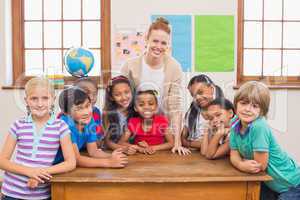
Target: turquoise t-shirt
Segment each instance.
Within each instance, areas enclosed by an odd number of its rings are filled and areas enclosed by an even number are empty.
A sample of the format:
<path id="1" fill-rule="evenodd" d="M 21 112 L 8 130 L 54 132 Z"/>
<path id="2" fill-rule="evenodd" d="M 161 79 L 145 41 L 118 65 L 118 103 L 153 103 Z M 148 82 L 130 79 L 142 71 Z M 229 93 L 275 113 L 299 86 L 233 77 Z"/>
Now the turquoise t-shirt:
<path id="1" fill-rule="evenodd" d="M 259 117 L 249 125 L 244 134 L 240 134 L 241 123 L 238 121 L 232 124 L 230 138 L 230 148 L 239 152 L 242 158 L 249 159 L 253 159 L 255 151 L 260 152 L 269 152 L 269 158 L 268 165 L 266 170 L 267 174 L 271 176 L 274 180 L 265 182 L 268 187 L 277 192 L 280 193 L 287 191 L 289 188 L 294 187 L 300 184 L 300 168 L 294 160 L 289 157 L 287 153 L 283 151 L 276 141 L 274 137 L 271 129 L 268 125 L 264 117 Z"/>

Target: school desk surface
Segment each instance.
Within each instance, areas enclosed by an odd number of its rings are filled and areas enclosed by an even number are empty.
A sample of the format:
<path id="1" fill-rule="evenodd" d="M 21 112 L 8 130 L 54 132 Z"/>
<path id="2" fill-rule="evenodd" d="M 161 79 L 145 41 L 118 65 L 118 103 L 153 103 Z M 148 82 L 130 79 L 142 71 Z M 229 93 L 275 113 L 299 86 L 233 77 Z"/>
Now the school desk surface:
<path id="1" fill-rule="evenodd" d="M 235 169 L 230 163 L 229 158 L 217 160 L 208 160 L 203 157 L 197 152 L 187 156 L 180 156 L 167 151 L 165 152 L 158 152 L 153 155 L 135 155 L 129 157 L 129 162 L 128 167 L 121 169 L 83 168 L 78 168 L 69 173 L 57 175 L 51 180 L 52 190 L 52 200 L 74 200 L 78 199 L 91 200 L 107 199 L 112 200 L 175 200 L 191 200 L 195 199 L 208 200 L 259 200 L 260 182 L 270 180 L 272 178 L 264 173 L 255 174 L 255 175 L 243 173 Z"/>

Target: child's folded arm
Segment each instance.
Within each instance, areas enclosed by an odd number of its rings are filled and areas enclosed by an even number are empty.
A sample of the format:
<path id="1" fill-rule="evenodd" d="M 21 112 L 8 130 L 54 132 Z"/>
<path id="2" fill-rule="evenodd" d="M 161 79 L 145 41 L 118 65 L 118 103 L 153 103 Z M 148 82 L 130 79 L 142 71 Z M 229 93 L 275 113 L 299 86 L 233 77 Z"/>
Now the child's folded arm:
<path id="1" fill-rule="evenodd" d="M 15 137 L 14 137 L 9 133 L 6 138 L 6 140 L 3 146 L 2 150 L 0 154 L 0 168 L 5 171 L 8 171 L 14 173 L 25 175 L 27 176 L 27 174 L 25 174 L 27 167 L 19 165 L 11 161 L 10 160 L 15 148 L 17 141 Z"/>
<path id="2" fill-rule="evenodd" d="M 108 158 L 95 158 L 82 155 L 80 153 L 78 149 L 76 144 L 73 144 L 73 148 L 75 152 L 77 164 L 77 166 L 84 167 L 101 167 L 110 168 L 108 167 L 115 168 L 120 168 L 125 167 L 125 166 L 128 162 L 128 160 L 121 150 L 115 150 L 112 155 Z"/>
<path id="3" fill-rule="evenodd" d="M 263 123 L 259 124 L 257 124 L 252 128 L 253 134 L 252 132 L 253 142 L 252 140 L 253 152 L 254 160 L 261 164 L 261 169 L 262 171 L 266 170 L 266 169 L 268 165 L 269 154 L 270 142 L 268 135 L 269 135 L 269 129 L 267 125 Z"/>
<path id="4" fill-rule="evenodd" d="M 255 160 L 243 160 L 238 151 L 236 150 L 231 150 L 230 153 L 230 158 L 231 162 L 235 167 L 244 172 L 251 173 L 257 173 L 261 171 L 262 165 Z"/>
<path id="5" fill-rule="evenodd" d="M 70 171 L 76 168 L 76 161 L 75 154 L 73 148 L 72 141 L 71 143 L 70 135 L 65 135 L 64 137 L 60 139 L 60 144 L 62 151 L 64 159 L 64 161 L 58 164 L 54 165 L 53 165 L 45 169 L 51 174 L 54 174 L 66 172 Z"/>
<path id="6" fill-rule="evenodd" d="M 239 152 L 237 150 L 233 150 L 233 148 L 230 152 L 230 160 L 233 166 L 241 170 L 242 171 L 244 170 L 240 168 L 242 167 L 240 165 L 242 161 L 242 159 Z"/>
<path id="7" fill-rule="evenodd" d="M 268 165 L 269 155 L 269 153 L 267 152 L 263 152 L 255 151 L 254 154 L 254 160 L 261 164 L 261 171 L 265 171 Z"/>
<path id="8" fill-rule="evenodd" d="M 223 132 L 218 131 L 215 133 L 209 141 L 206 154 L 206 158 L 210 159 L 214 159 L 226 154 L 227 151 L 228 153 L 229 147 L 229 141 L 221 145 L 220 146 L 219 142 L 224 136 L 226 131 L 229 132 L 225 129 L 221 131 Z"/>
<path id="9" fill-rule="evenodd" d="M 208 128 L 207 130 L 203 132 L 203 137 L 201 142 L 200 151 L 201 155 L 205 156 L 207 152 L 208 145 L 209 139 L 209 133 Z"/>
<path id="10" fill-rule="evenodd" d="M 227 142 L 225 142 L 225 143 L 218 146 L 217 150 L 214 155 L 213 158 L 214 159 L 222 157 L 228 155 L 228 153 L 230 149 L 229 145 L 229 141 Z"/>
<path id="11" fill-rule="evenodd" d="M 41 182 L 44 182 L 44 180 L 48 180 L 52 176 L 44 169 L 40 168 L 36 168 L 24 166 L 21 165 L 11 161 L 10 160 L 15 148 L 17 142 L 16 138 L 13 137 L 12 134 L 8 134 L 1 153 L 0 154 L 0 169 L 13 173 L 24 175 L 29 177 L 34 178 Z"/>
<path id="12" fill-rule="evenodd" d="M 104 159 L 88 157 L 88 156 L 81 155 L 76 144 L 73 144 L 73 147 L 75 154 L 77 166 L 84 167 L 106 167 L 107 164 L 108 166 L 108 160 L 110 160 L 106 158 Z"/>
<path id="13" fill-rule="evenodd" d="M 92 143 L 87 143 L 87 150 L 90 157 L 97 158 L 107 158 L 111 157 L 111 155 L 105 152 L 98 148 L 96 142 L 90 142 Z"/>
<path id="14" fill-rule="evenodd" d="M 158 145 L 156 145 L 152 146 L 153 150 L 157 151 L 162 150 L 166 150 L 171 149 L 174 145 L 174 137 L 169 129 L 167 129 L 165 134 L 165 138 L 166 142 L 162 144 Z"/>

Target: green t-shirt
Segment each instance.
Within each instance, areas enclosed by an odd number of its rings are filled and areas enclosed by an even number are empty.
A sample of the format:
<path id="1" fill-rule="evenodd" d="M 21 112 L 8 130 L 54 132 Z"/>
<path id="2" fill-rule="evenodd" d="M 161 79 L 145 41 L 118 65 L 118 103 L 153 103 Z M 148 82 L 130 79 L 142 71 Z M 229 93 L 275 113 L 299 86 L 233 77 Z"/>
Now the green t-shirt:
<path id="1" fill-rule="evenodd" d="M 274 180 L 265 182 L 268 187 L 277 192 L 280 193 L 287 191 L 291 187 L 296 186 L 300 184 L 300 168 L 294 160 L 289 157 L 287 153 L 282 150 L 276 141 L 274 137 L 271 129 L 268 125 L 266 121 L 263 117 L 259 117 L 249 125 L 244 134 L 240 134 L 240 122 L 238 121 L 232 125 L 230 137 L 230 148 L 239 152 L 242 158 L 249 159 L 253 159 L 255 151 L 260 152 L 269 152 L 269 158 L 268 165 L 266 170 L 267 174 L 271 176 Z"/>

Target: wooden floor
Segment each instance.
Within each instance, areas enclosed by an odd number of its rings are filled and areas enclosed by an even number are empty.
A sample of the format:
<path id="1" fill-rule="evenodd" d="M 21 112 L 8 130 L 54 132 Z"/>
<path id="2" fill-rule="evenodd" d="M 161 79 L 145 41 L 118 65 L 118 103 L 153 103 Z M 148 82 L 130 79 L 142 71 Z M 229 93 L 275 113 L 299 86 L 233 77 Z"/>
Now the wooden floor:
<path id="1" fill-rule="evenodd" d="M 64 199 L 68 200 L 85 199 L 89 200 L 104 199 L 108 199 L 112 200 L 116 199 L 125 200 L 143 199 L 156 200 L 174 200 L 178 199 L 183 200 L 197 199 L 206 200 L 259 200 L 260 181 L 271 180 L 271 178 L 263 173 L 254 175 L 243 173 L 233 168 L 228 159 L 214 160 L 207 160 L 195 152 L 191 155 L 185 156 L 181 156 L 174 154 L 167 152 L 161 152 L 154 155 L 136 155 L 129 158 L 129 164 L 125 169 L 78 168 L 70 173 L 55 176 L 52 180 L 52 200 L 59 200 Z"/>

